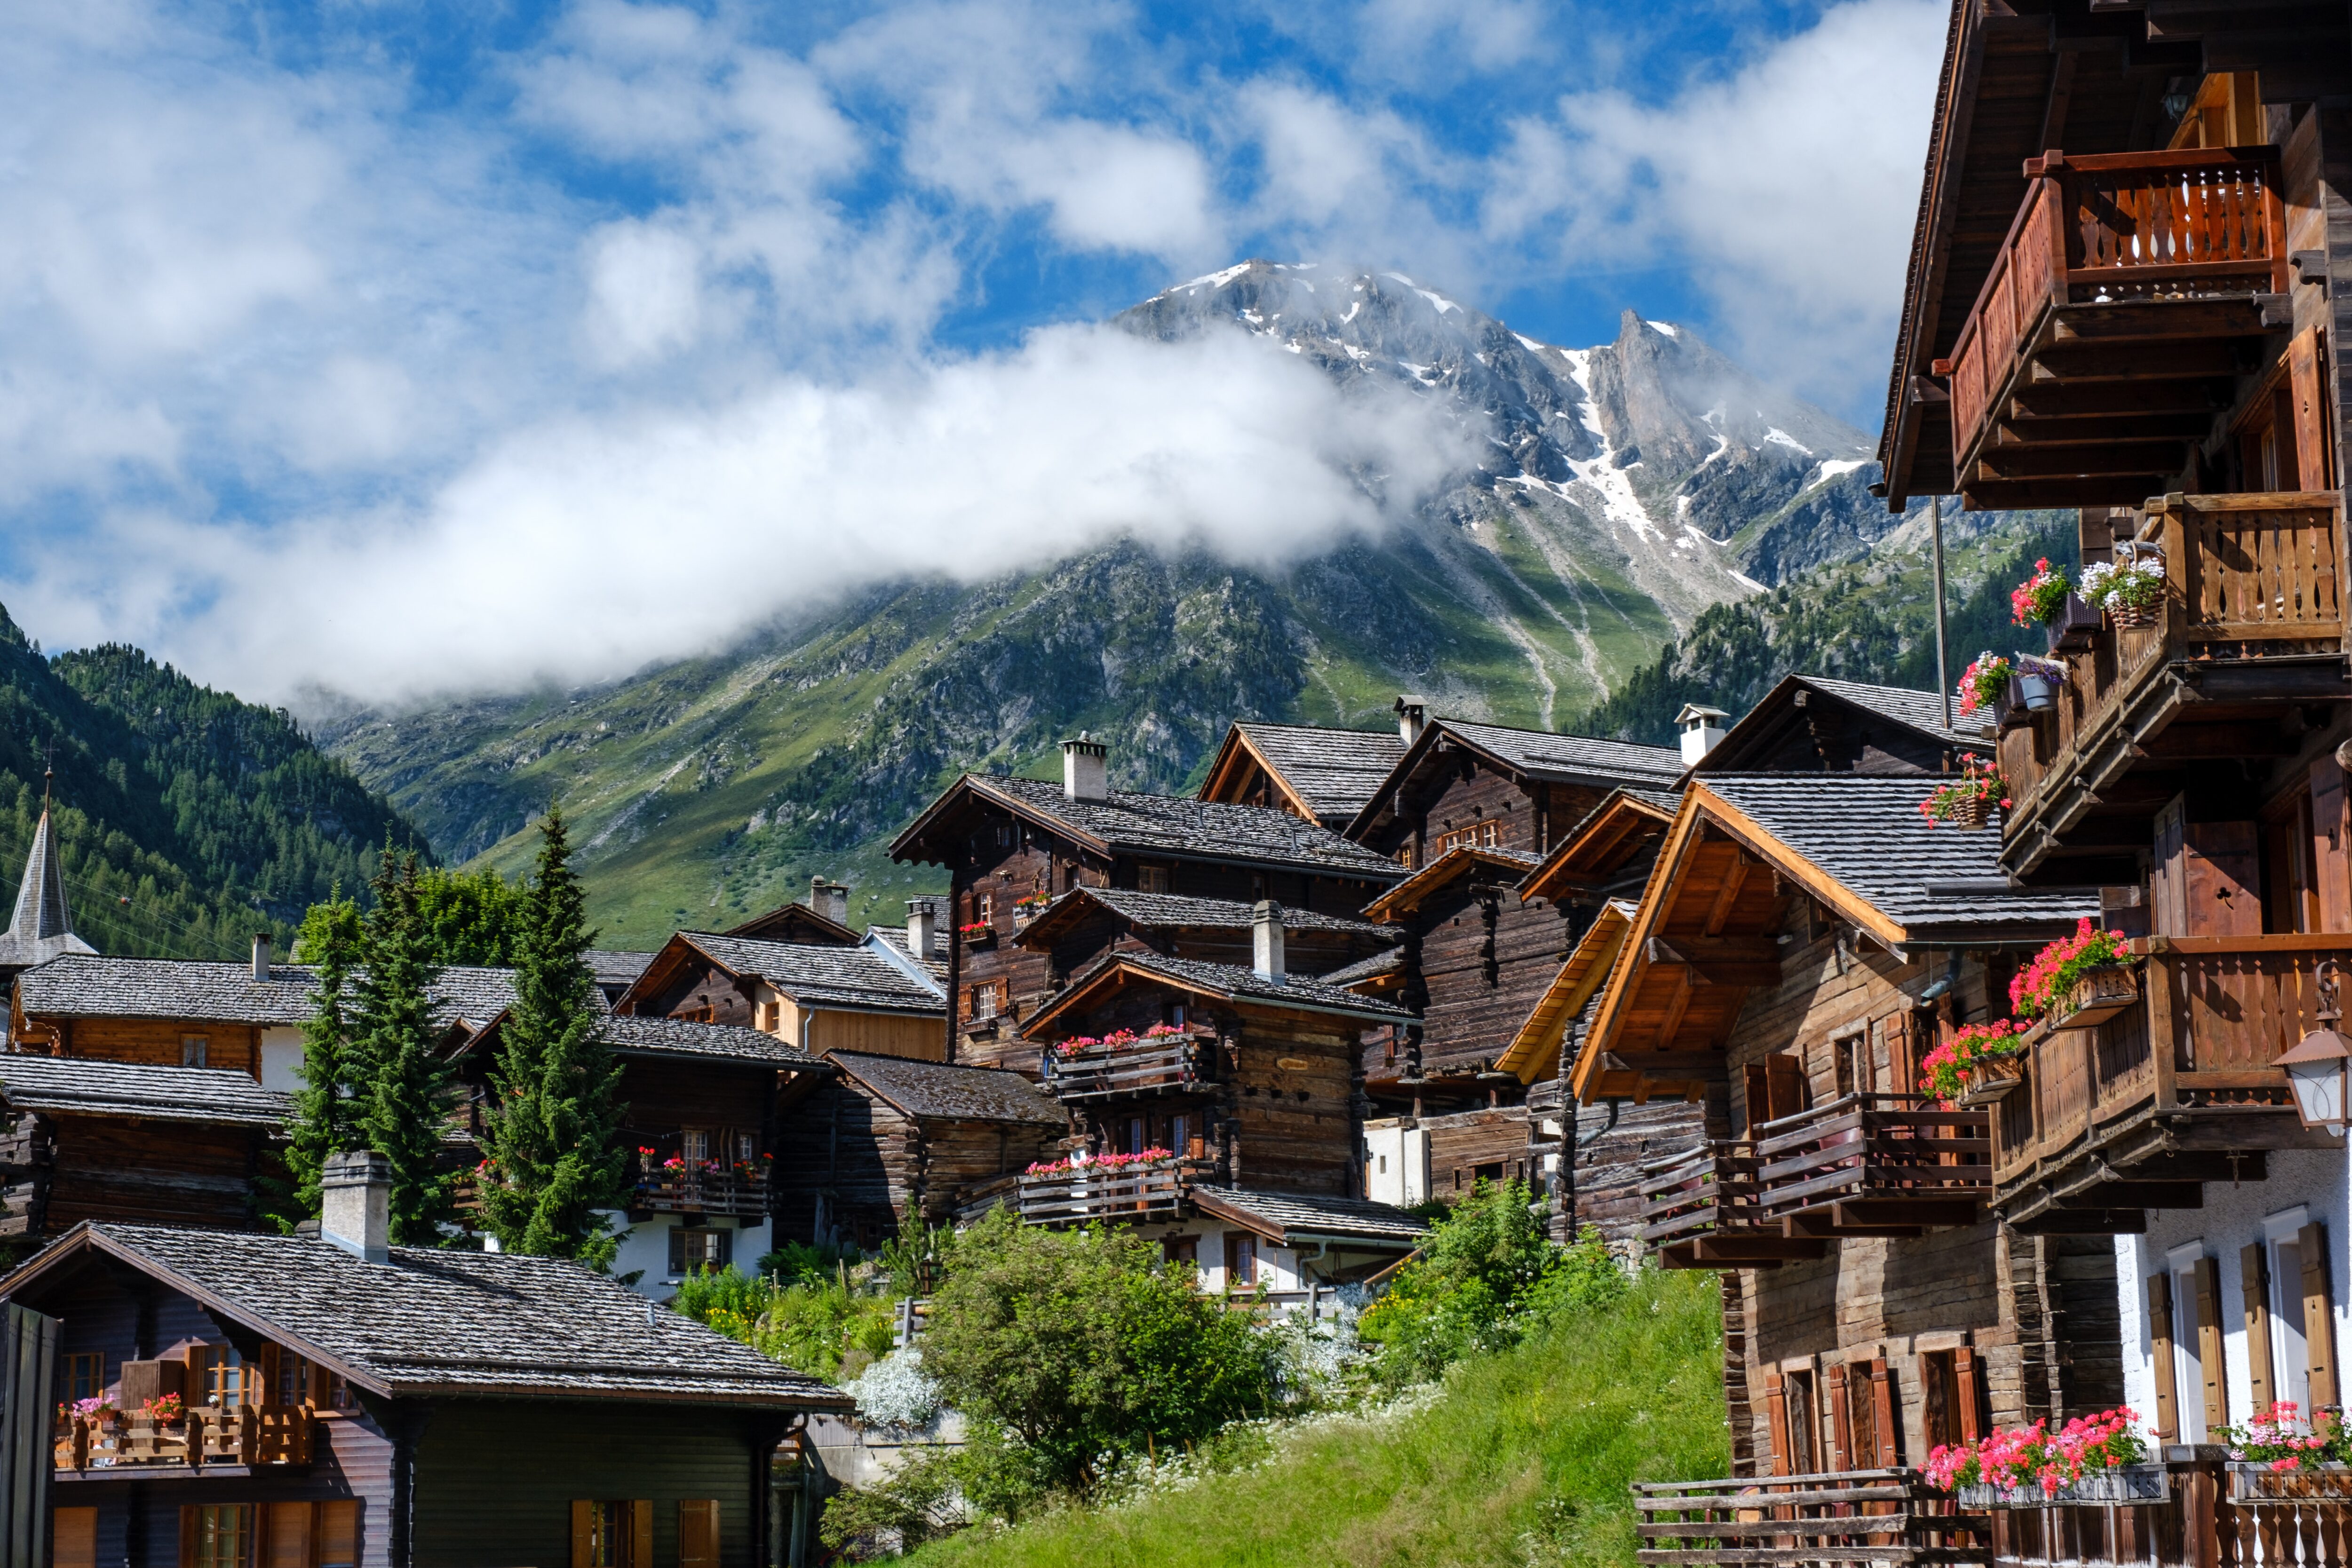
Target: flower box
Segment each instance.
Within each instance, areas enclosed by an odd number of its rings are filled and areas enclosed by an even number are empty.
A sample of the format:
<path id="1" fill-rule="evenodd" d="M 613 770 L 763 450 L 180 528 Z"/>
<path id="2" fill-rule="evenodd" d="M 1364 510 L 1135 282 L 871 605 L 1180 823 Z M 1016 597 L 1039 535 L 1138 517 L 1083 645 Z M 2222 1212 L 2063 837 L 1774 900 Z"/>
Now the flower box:
<path id="1" fill-rule="evenodd" d="M 2276 1502 L 2316 1500 L 2336 1501 L 2352 1500 L 2352 1465 L 2305 1461 L 2293 1469 L 2275 1469 L 2270 1463 L 2238 1461 L 2228 1463 L 2230 1500 L 2239 1502 Z"/>
<path id="2" fill-rule="evenodd" d="M 2025 707 L 2019 682 L 2013 675 L 1992 701 L 1993 729 L 1999 735 L 2025 727 L 2032 722 L 2032 715 Z"/>
<path id="3" fill-rule="evenodd" d="M 2051 1020 L 2053 1029 L 2074 1029 L 2094 1026 L 2123 1013 L 2138 1000 L 2137 973 L 2133 967 L 2123 966 L 2104 966 L 2087 970 L 2068 995 L 2053 1010 Z"/>
<path id="4" fill-rule="evenodd" d="M 2095 637 L 2105 628 L 2102 611 L 2076 593 L 2069 592 L 2063 607 L 2046 625 L 2049 652 L 2053 654 L 2089 652 L 2094 646 Z"/>
<path id="5" fill-rule="evenodd" d="M 1968 1086 L 1958 1101 L 1961 1105 L 1974 1107 L 1993 1103 L 2002 1099 L 2020 1086 L 2022 1081 L 2023 1059 L 2020 1054 L 1986 1055 L 1973 1062 L 1969 1068 Z"/>
<path id="6" fill-rule="evenodd" d="M 1955 1492 L 1958 1506 L 1964 1510 L 2021 1510 L 2055 1507 L 2136 1505 L 2168 1501 L 2171 1496 L 2170 1470 L 2164 1465 L 2127 1465 L 2087 1473 L 2051 1492 L 2037 1484 L 2013 1488 L 1987 1484 L 1961 1486 Z"/>
<path id="7" fill-rule="evenodd" d="M 968 948 L 980 948 L 993 945 L 997 933 L 992 924 L 982 924 L 962 928 L 958 933 Z"/>

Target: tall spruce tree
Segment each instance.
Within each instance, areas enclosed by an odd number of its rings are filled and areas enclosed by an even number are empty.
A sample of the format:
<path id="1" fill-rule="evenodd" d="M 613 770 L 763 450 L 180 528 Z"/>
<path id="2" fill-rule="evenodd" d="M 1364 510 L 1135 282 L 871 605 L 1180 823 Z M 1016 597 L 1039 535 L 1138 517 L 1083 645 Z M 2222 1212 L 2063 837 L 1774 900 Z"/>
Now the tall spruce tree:
<path id="1" fill-rule="evenodd" d="M 438 1168 L 455 1082 L 453 1066 L 436 1052 L 429 989 L 437 974 L 420 900 L 418 859 L 413 852 L 398 857 L 387 847 L 371 885 L 375 904 L 362 920 L 362 971 L 356 978 L 349 1075 L 357 1089 L 355 1125 L 364 1145 L 384 1155 L 390 1168 L 390 1231 L 394 1244 L 434 1247 L 445 1240 L 442 1226 L 453 1217 L 452 1173 Z"/>
<path id="2" fill-rule="evenodd" d="M 288 1121 L 287 1180 L 266 1183 L 281 1227 L 289 1230 L 297 1220 L 321 1212 L 320 1179 L 327 1159 L 358 1143 L 356 1089 L 352 1080 L 351 970 L 358 960 L 363 933 L 356 903 L 341 898 L 339 887 L 327 903 L 314 907 L 312 920 L 305 923 L 313 948 L 304 956 L 317 966 L 317 989 L 312 1013 L 303 1026 L 302 1087 L 293 1093 Z"/>
<path id="3" fill-rule="evenodd" d="M 568 831 L 559 808 L 551 806 L 541 826 L 542 841 L 532 881 L 522 894 L 522 927 L 518 943 L 515 1003 L 506 1017 L 483 1135 L 486 1155 L 480 1184 L 483 1219 L 504 1250 L 574 1259 L 600 1270 L 610 1268 L 619 1244 L 603 1210 L 621 1207 L 626 1155 L 619 1131 L 623 1109 L 616 1098 L 621 1070 L 600 1033 L 593 977 L 583 957 L 595 936 L 585 925 L 583 889 L 568 864 Z"/>

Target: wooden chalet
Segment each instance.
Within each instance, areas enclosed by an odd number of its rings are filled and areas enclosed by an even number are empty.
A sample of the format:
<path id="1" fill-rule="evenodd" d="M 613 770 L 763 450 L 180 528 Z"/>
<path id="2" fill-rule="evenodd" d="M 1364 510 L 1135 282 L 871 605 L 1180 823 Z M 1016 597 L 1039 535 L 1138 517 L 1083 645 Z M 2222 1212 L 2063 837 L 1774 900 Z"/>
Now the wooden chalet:
<path id="1" fill-rule="evenodd" d="M 1109 1220 L 1144 1224 L 1171 1253 L 1197 1260 L 1210 1287 L 1258 1285 L 1300 1291 L 1381 1266 L 1412 1246 L 1420 1227 L 1395 1207 L 1368 1199 L 1359 1043 L 1363 1028 L 1404 1020 L 1403 1009 L 1286 970 L 1281 912 L 1268 903 L 1258 907 L 1254 963 L 1244 967 L 1142 951 L 1108 951 L 1023 1026 L 1024 1038 L 1047 1049 L 1045 1089 L 1067 1108 L 1080 1146 L 1065 1168 L 1021 1175 L 1005 1193 L 1032 1222 L 1059 1224 Z M 1312 1261 L 1293 1249 L 1276 1254 L 1264 1228 L 1238 1215 L 1292 1212 L 1289 1228 L 1329 1246 Z"/>
<path id="2" fill-rule="evenodd" d="M 778 1240 L 850 1242 L 869 1249 L 896 1235 L 908 1221 L 939 1225 L 985 1195 L 1003 1189 L 1026 1166 L 1052 1158 L 1068 1136 L 1070 1121 L 1063 1107 L 1018 1071 L 842 1051 L 828 1056 L 829 1075 L 806 1078 L 784 1097 L 778 1113 L 772 1203 Z"/>
<path id="3" fill-rule="evenodd" d="M 1336 831 L 1344 830 L 1373 795 L 1405 752 L 1405 739 L 1389 730 L 1363 731 L 1237 721 L 1231 725 L 1196 795 L 1202 800 L 1278 808 Z"/>
<path id="4" fill-rule="evenodd" d="M 110 1409 L 57 1420 L 46 1533 L 55 1568 L 178 1562 L 186 1568 L 286 1563 L 333 1568 L 533 1563 L 731 1568 L 809 1561 L 814 1543 L 770 1487 L 770 1463 L 807 1413 L 847 1409 L 847 1396 L 687 1319 L 655 1308 L 613 1279 L 561 1260 L 384 1246 L 381 1156 L 357 1155 L 331 1166 L 322 1239 L 101 1222 L 80 1224 L 0 1284 L 0 1301 L 32 1312 L 57 1350 L 55 1403 L 100 1399 Z M 177 1395 L 182 1413 L 160 1419 L 147 1402 Z"/>
<path id="5" fill-rule="evenodd" d="M 1244 966 L 1252 960 L 1255 906 L 1239 901 L 1141 893 L 1130 889 L 1082 887 L 1059 894 L 1012 937 L 1013 946 L 1047 955 L 1049 985 L 1057 987 L 1108 951 L 1129 949 Z M 1394 946 L 1394 932 L 1370 919 L 1285 908 L 1282 913 L 1288 965 L 1299 973 L 1319 976 L 1349 967 Z"/>
<path id="6" fill-rule="evenodd" d="M 279 1173 L 275 1144 L 289 1106 L 286 1094 L 261 1087 L 247 1071 L 64 1057 L 8 1055 L 0 1058 L 0 1238 L 21 1254 L 85 1220 L 174 1222 L 240 1229 L 261 1226 L 259 1178 Z"/>
<path id="7" fill-rule="evenodd" d="M 46 800 L 27 857 L 8 928 L 0 934 L 0 984 L 9 983 L 25 970 L 59 956 L 93 954 L 96 950 L 73 932 L 62 876 L 62 856 Z"/>
<path id="8" fill-rule="evenodd" d="M 1034 1057 L 1019 1032 L 1052 998 L 1075 955 L 1012 941 L 1059 895 L 1082 887 L 1251 904 L 1270 899 L 1303 915 L 1356 917 L 1366 902 L 1403 875 L 1394 862 L 1283 808 L 1110 790 L 1107 781 L 1107 749 L 1101 743 L 1081 738 L 1065 743 L 1062 782 L 966 775 L 927 808 L 891 846 L 894 859 L 946 866 L 955 933 L 949 957 L 949 990 L 954 1004 L 944 1032 L 948 1060 L 982 1065 L 1027 1066 Z"/>
<path id="9" fill-rule="evenodd" d="M 871 945 L 790 943 L 683 931 L 672 936 L 614 1007 L 617 1013 L 741 1027 L 771 1035 L 811 1054 L 847 1050 L 939 1059 L 941 1055 L 940 1023 L 945 1015 L 944 994 L 921 967 Z"/>
<path id="10" fill-rule="evenodd" d="M 1955 715 L 1948 727 L 1945 700 L 1940 694 L 1798 674 L 1787 675 L 1694 764 L 1696 774 L 1736 772 L 1853 772 L 1884 774 L 1932 774 L 1958 771 L 1968 758 L 1987 758 L 1993 749 L 1976 721 Z"/>
<path id="11" fill-rule="evenodd" d="M 858 944 L 859 936 L 848 925 L 847 886 L 820 876 L 813 877 L 808 899 L 780 905 L 729 929 L 724 935 L 746 939 L 799 945 L 847 946 Z"/>

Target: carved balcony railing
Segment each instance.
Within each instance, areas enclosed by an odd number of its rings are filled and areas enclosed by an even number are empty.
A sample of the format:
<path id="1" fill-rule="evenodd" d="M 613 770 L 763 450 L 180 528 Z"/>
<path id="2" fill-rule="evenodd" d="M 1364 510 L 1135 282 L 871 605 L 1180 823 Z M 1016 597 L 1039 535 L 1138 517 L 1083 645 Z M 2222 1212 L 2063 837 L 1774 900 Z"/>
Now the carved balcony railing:
<path id="1" fill-rule="evenodd" d="M 1042 1052 L 1042 1071 L 1047 1091 L 1065 1103 L 1108 1101 L 1201 1092 L 1213 1081 L 1215 1046 L 1189 1034 L 1142 1039 L 1131 1044 L 1087 1046 L 1067 1053 L 1051 1046 Z"/>
<path id="2" fill-rule="evenodd" d="M 665 1162 L 641 1163 L 630 1201 L 633 1211 L 644 1213 L 696 1213 L 757 1219 L 767 1213 L 768 1183 L 764 1173 L 715 1161 L 672 1169 Z"/>
<path id="3" fill-rule="evenodd" d="M 1960 1511 L 1950 1496 L 1929 1488 L 1913 1469 L 1879 1469 L 1809 1475 L 1634 1484 L 1641 1563 L 1734 1565 L 1842 1563 L 1990 1563 L 1992 1518 Z"/>
<path id="4" fill-rule="evenodd" d="M 1664 1268 L 1772 1268 L 1786 1260 L 1821 1257 L 1827 1251 L 1824 1240 L 1788 1238 L 1779 1219 L 1766 1216 L 1759 1204 L 1758 1161 L 1752 1143 L 1744 1139 L 1711 1140 L 1643 1164 L 1638 1189 L 1643 1224 L 1641 1238 Z"/>
<path id="5" fill-rule="evenodd" d="M 2148 841 L 2137 825 L 2153 817 L 2161 798 L 2142 799 L 2116 787 L 2135 769 L 2198 757 L 2247 755 L 2276 742 L 2278 719 L 2298 706 L 2352 695 L 2344 673 L 2344 609 L 2339 578 L 2340 499 L 2334 492 L 2163 496 L 2140 511 L 2137 533 L 2144 559 L 2160 559 L 2166 575 L 2166 600 L 2154 625 L 2115 628 L 2093 637 L 2088 650 L 2065 656 L 2067 678 L 2049 713 L 2000 737 L 2000 762 L 2013 804 L 2003 823 L 2002 862 L 2015 871 L 2028 871 L 2051 853 L 2102 845 L 2126 827 L 2134 846 Z"/>
<path id="6" fill-rule="evenodd" d="M 194 1468 L 299 1466 L 310 1464 L 315 1442 L 315 1414 L 308 1406 L 198 1406 L 175 1422 L 160 1422 L 142 1412 L 97 1417 L 60 1416 L 57 1423 L 53 1462 L 56 1469 L 81 1473 L 172 1467 Z"/>
<path id="7" fill-rule="evenodd" d="M 2352 965 L 2352 933 L 2134 940 L 2128 947 L 2144 958 L 2138 1003 L 2091 1028 L 2039 1030 L 2027 1047 L 2021 1085 L 1994 1112 L 1994 1203 L 2013 1224 L 2037 1230 L 2142 1231 L 2147 1208 L 2198 1206 L 2205 1180 L 2263 1180 L 2268 1150 L 2334 1147 L 2336 1140 L 2302 1126 L 2279 1056 L 2317 1025 L 2316 967 L 2327 958 Z"/>
<path id="8" fill-rule="evenodd" d="M 1081 1225 L 1098 1221 L 1125 1222 L 1175 1216 L 1181 1210 L 1189 1183 L 1206 1179 L 1215 1168 L 1212 1160 L 1171 1157 L 1149 1163 L 1109 1166 L 1094 1164 L 1019 1177 L 1016 1203 L 1024 1222 L 1051 1226 Z"/>
<path id="9" fill-rule="evenodd" d="M 2184 467 L 2190 447 L 2206 434 L 2229 377 L 2240 371 L 2231 340 L 2258 338 L 2266 328 L 2264 301 L 2288 290 L 2284 209 L 2273 149 L 2217 149 L 2037 159 L 2025 165 L 2030 187 L 1948 358 L 1935 362 L 1935 374 L 1948 378 L 1957 488 L 1978 506 L 2133 503 Z"/>
<path id="10" fill-rule="evenodd" d="M 2340 1474 L 2317 1487 L 2288 1476 L 2278 1488 L 2243 1489 L 2217 1448 L 2168 1448 L 2168 1495 L 2152 1501 L 2119 1504 L 2079 1504 L 1999 1511 L 1993 1516 L 1994 1565 L 2000 1568 L 2352 1568 L 2352 1498 L 2343 1492 Z"/>
<path id="11" fill-rule="evenodd" d="M 1935 1101 L 1916 1094 L 1845 1094 L 1802 1113 L 1762 1124 L 1756 1129 L 1758 1207 L 1792 1236 L 1912 1235 L 1927 1228 L 1974 1224 L 1992 1189 L 1989 1113 L 1980 1110 L 1939 1108 Z"/>

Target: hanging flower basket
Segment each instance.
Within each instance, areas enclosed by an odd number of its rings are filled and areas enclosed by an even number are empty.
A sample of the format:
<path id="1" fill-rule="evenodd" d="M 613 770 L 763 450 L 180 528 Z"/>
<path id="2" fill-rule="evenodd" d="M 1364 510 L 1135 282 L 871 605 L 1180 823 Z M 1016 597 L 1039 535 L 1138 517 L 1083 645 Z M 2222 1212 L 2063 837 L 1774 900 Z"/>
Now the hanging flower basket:
<path id="1" fill-rule="evenodd" d="M 996 932 L 992 922 L 976 922 L 959 927 L 958 934 L 968 947 L 977 948 L 992 945 L 995 939 Z"/>
<path id="2" fill-rule="evenodd" d="M 2119 628 L 2153 627 L 2161 622 L 2167 597 L 2166 570 L 2161 555 L 2147 545 L 2118 546 L 2130 552 L 2128 559 L 2116 563 L 2095 563 L 2084 570 L 2080 587 L 2084 601 L 2104 610 L 2112 624 Z"/>
<path id="3" fill-rule="evenodd" d="M 2051 1019 L 2053 1028 L 2066 1029 L 2086 1028 L 2105 1021 L 2130 1009 L 2138 999 L 2137 971 L 2125 966 L 2095 967 L 2083 973 L 2054 1010 Z"/>
<path id="4" fill-rule="evenodd" d="M 1944 822 L 1969 830 L 1983 829 L 1996 806 L 2005 809 L 2010 805 L 2007 786 L 1996 768 L 1970 758 L 1958 779 L 1950 779 L 1918 804 L 1920 811 L 1931 828 Z"/>
<path id="5" fill-rule="evenodd" d="M 2095 645 L 2095 639 L 2105 628 L 2105 619 L 2099 608 L 2087 601 L 2081 594 L 2071 592 L 2066 595 L 2062 610 L 2047 623 L 2048 648 L 2052 654 L 2089 652 Z"/>
<path id="6" fill-rule="evenodd" d="M 2050 1491 L 2038 1483 L 2014 1487 L 1988 1484 L 1961 1486 L 1956 1491 L 1956 1500 L 1962 1510 L 2019 1510 L 2053 1507 L 2131 1505 L 2168 1501 L 2172 1494 L 2169 1468 L 2158 1464 L 2123 1466 L 2105 1470 L 2088 1471 Z"/>
<path id="7" fill-rule="evenodd" d="M 1982 796 L 1969 795 L 1954 802 L 1945 821 L 1955 826 L 1965 830 L 1975 831 L 1984 829 L 1990 818 L 1993 804 Z"/>

